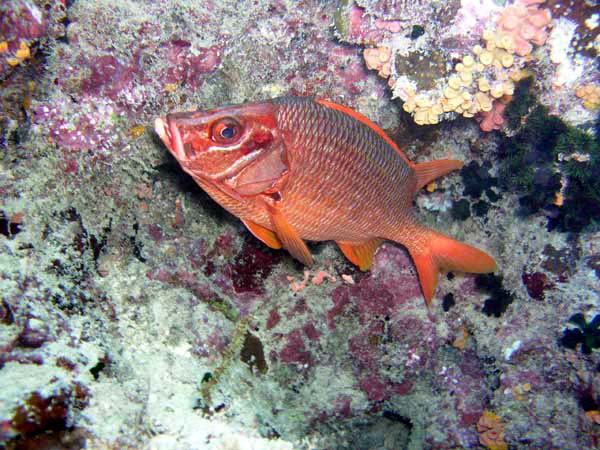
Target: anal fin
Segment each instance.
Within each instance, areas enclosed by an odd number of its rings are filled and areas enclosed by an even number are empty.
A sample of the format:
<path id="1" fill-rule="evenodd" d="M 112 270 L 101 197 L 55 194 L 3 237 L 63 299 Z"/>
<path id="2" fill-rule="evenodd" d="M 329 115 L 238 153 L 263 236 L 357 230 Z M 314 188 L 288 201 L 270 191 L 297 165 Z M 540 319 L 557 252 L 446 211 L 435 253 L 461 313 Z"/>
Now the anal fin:
<path id="1" fill-rule="evenodd" d="M 283 247 L 296 259 L 308 266 L 313 265 L 313 259 L 308 248 L 300 236 L 295 228 L 291 225 L 277 206 L 269 208 L 272 223 L 277 237 L 280 241 Z"/>
<path id="2" fill-rule="evenodd" d="M 372 266 L 374 253 L 384 240 L 378 238 L 374 238 L 362 243 L 349 243 L 336 241 L 344 255 L 355 265 L 359 266 L 360 270 L 365 271 L 369 269 Z"/>
<path id="3" fill-rule="evenodd" d="M 268 229 L 249 220 L 241 220 L 244 224 L 255 237 L 271 248 L 275 249 L 279 249 L 283 246 L 281 242 L 274 231 Z"/>

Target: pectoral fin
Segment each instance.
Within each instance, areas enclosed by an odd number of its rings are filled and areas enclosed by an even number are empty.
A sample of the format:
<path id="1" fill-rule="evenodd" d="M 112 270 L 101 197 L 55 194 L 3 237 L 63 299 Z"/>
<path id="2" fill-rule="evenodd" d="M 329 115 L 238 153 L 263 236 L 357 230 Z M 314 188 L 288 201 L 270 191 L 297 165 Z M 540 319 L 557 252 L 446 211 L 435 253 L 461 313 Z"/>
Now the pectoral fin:
<path id="1" fill-rule="evenodd" d="M 277 205 L 269 208 L 272 223 L 277 237 L 280 241 L 283 247 L 295 258 L 304 264 L 308 266 L 312 265 L 313 259 L 306 245 L 298 233 L 287 220 Z"/>
<path id="2" fill-rule="evenodd" d="M 349 243 L 336 241 L 342 252 L 351 262 L 359 267 L 363 271 L 368 270 L 371 266 L 373 261 L 373 257 L 377 249 L 382 242 L 382 239 L 376 238 L 360 243 Z"/>
<path id="3" fill-rule="evenodd" d="M 275 233 L 275 232 L 253 222 L 248 220 L 242 220 L 242 221 L 253 235 L 264 243 L 271 248 L 275 249 L 279 249 L 283 246 L 281 242 Z"/>

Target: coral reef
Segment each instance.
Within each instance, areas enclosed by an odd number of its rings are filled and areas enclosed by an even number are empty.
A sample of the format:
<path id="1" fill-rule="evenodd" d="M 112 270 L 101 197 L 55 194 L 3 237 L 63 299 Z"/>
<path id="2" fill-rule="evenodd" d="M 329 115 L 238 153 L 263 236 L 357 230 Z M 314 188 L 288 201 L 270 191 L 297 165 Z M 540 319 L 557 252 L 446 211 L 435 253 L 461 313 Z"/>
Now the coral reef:
<path id="1" fill-rule="evenodd" d="M 237 449 L 359 449 L 530 448 L 593 449 L 600 442 L 597 332 L 600 266 L 597 126 L 595 122 L 597 72 L 586 70 L 595 50 L 589 8 L 570 2 L 419 1 L 259 2 L 112 2 L 12 1 L 1 5 L 0 222 L 0 448 Z M 367 273 L 350 266 L 333 243 L 310 243 L 321 265 L 305 269 L 282 252 L 267 248 L 201 191 L 181 170 L 149 129 L 153 119 L 170 112 L 287 95 L 321 96 L 349 105 L 381 125 L 414 162 L 447 158 L 466 161 L 460 172 L 437 180 L 416 196 L 416 213 L 426 225 L 490 252 L 499 262 L 499 272 L 484 277 L 445 273 L 430 308 L 425 307 L 412 261 L 401 246 L 384 243 Z M 532 52 L 522 57 L 500 35 L 498 20 L 508 27 L 513 8 L 526 8 L 535 28 Z M 460 115 L 482 119 L 495 110 L 504 121 L 490 119 L 497 133 L 482 133 L 475 120 L 456 120 L 433 127 L 415 127 L 414 118 L 427 124 Z"/>
<path id="2" fill-rule="evenodd" d="M 378 3 L 343 2 L 337 13 L 335 24 L 337 33 L 343 40 L 366 47 L 363 52 L 366 66 L 387 80 L 393 96 L 403 100 L 403 107 L 419 125 L 436 124 L 443 120 L 461 115 L 466 118 L 477 117 L 484 132 L 502 128 L 502 112 L 514 89 L 514 83 L 535 66 L 537 72 L 563 90 L 562 97 L 571 96 L 569 100 L 573 112 L 568 115 L 576 124 L 589 119 L 590 115 L 577 108 L 574 94 L 584 92 L 576 85 L 598 80 L 583 67 L 594 65 L 593 58 L 574 53 L 568 43 L 575 34 L 589 44 L 588 36 L 595 27 L 578 27 L 566 18 L 555 15 L 562 21 L 549 36 L 549 27 L 553 19 L 550 8 L 541 0 L 517 0 L 502 7 L 491 1 L 449 2 L 445 4 L 396 5 L 398 12 L 402 7 L 402 14 L 390 15 L 390 8 Z M 572 5 L 568 11 L 580 21 L 594 21 L 594 12 L 584 6 Z M 555 5 L 559 11 L 566 12 L 562 5 Z M 548 66 L 545 61 L 549 57 L 554 65 Z M 541 47 L 534 55 L 534 46 Z M 550 36 L 551 45 L 545 45 Z"/>

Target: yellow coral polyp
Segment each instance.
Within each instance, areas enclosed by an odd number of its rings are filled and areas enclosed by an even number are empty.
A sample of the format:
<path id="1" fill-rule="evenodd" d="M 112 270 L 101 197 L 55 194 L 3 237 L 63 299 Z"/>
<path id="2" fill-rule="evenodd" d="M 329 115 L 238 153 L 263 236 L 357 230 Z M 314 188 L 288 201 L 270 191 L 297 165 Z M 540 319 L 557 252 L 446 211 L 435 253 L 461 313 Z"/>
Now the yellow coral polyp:
<path id="1" fill-rule="evenodd" d="M 427 116 L 427 112 L 425 111 L 417 111 L 414 116 L 414 120 L 416 124 L 422 125 L 426 124 Z"/>
<path id="2" fill-rule="evenodd" d="M 484 77 L 480 77 L 477 81 L 478 85 L 478 89 L 483 92 L 488 92 L 490 89 L 490 85 L 489 81 L 485 78 Z"/>
<path id="3" fill-rule="evenodd" d="M 8 51 L 8 43 L 6 41 L 2 41 L 1 43 L 0 41 L 0 53 L 4 53 Z"/>
<path id="4" fill-rule="evenodd" d="M 457 96 L 459 92 L 455 89 L 453 89 L 453 88 L 449 86 L 445 88 L 444 92 L 444 96 L 448 99 L 453 98 Z"/>
<path id="5" fill-rule="evenodd" d="M 23 60 L 29 58 L 31 54 L 29 48 L 25 42 L 21 41 L 20 44 L 19 49 L 16 51 L 15 56 L 19 59 Z"/>
<path id="6" fill-rule="evenodd" d="M 482 92 L 478 92 L 475 96 L 477 105 L 481 111 L 489 112 L 492 108 L 492 101 L 489 96 Z"/>
<path id="7" fill-rule="evenodd" d="M 505 81 L 502 85 L 502 87 L 504 95 L 513 95 L 514 93 L 515 86 L 513 82 L 511 81 Z"/>
<path id="8" fill-rule="evenodd" d="M 514 58 L 511 54 L 507 53 L 506 53 L 502 55 L 500 61 L 503 67 L 508 68 L 512 66 L 514 62 Z"/>
<path id="9" fill-rule="evenodd" d="M 420 108 L 427 108 L 431 106 L 431 101 L 427 96 L 423 95 L 419 95 L 415 97 L 415 101 L 416 105 Z"/>
<path id="10" fill-rule="evenodd" d="M 494 31 L 490 29 L 485 29 L 482 35 L 483 40 L 488 41 L 493 40 L 495 37 L 495 33 Z"/>
<path id="11" fill-rule="evenodd" d="M 442 114 L 443 113 L 443 109 L 441 105 L 440 104 L 436 104 L 432 106 L 431 111 L 438 116 Z"/>
<path id="12" fill-rule="evenodd" d="M 416 106 L 413 98 L 409 98 L 408 100 L 404 102 L 403 107 L 403 108 L 406 112 L 411 113 L 415 110 L 415 106 Z"/>
<path id="13" fill-rule="evenodd" d="M 514 42 L 512 38 L 508 35 L 503 35 L 505 36 L 502 36 L 498 44 L 498 46 L 512 53 L 514 52 Z"/>
<path id="14" fill-rule="evenodd" d="M 463 57 L 463 64 L 465 67 L 469 67 L 473 66 L 474 62 L 475 62 L 473 57 L 471 55 L 467 55 Z"/>
<path id="15" fill-rule="evenodd" d="M 464 100 L 461 95 L 447 100 L 448 101 L 448 105 L 450 109 L 450 111 L 457 111 L 457 110 L 462 104 Z"/>
<path id="16" fill-rule="evenodd" d="M 472 77 L 472 73 L 469 71 L 464 71 L 460 73 L 460 78 L 463 83 L 461 83 L 465 86 L 467 86 L 471 84 L 473 79 Z"/>
<path id="17" fill-rule="evenodd" d="M 458 90 L 461 86 L 462 84 L 460 78 L 454 75 L 452 76 L 451 76 L 448 82 L 448 85 L 452 88 L 456 90 Z"/>
<path id="18" fill-rule="evenodd" d="M 427 114 L 428 123 L 431 124 L 435 124 L 439 123 L 439 116 L 436 114 L 431 110 L 429 110 Z"/>
<path id="19" fill-rule="evenodd" d="M 501 84 L 496 83 L 491 86 L 490 90 L 490 94 L 493 98 L 497 99 L 503 96 L 504 94 L 504 89 L 502 84 Z"/>
<path id="20" fill-rule="evenodd" d="M 600 108 L 600 85 L 589 84 L 576 90 L 576 96 L 583 100 L 583 105 L 586 109 L 593 110 Z"/>
<path id="21" fill-rule="evenodd" d="M 479 56 L 479 58 L 482 64 L 486 66 L 490 65 L 493 61 L 493 54 L 488 50 L 484 50 Z"/>

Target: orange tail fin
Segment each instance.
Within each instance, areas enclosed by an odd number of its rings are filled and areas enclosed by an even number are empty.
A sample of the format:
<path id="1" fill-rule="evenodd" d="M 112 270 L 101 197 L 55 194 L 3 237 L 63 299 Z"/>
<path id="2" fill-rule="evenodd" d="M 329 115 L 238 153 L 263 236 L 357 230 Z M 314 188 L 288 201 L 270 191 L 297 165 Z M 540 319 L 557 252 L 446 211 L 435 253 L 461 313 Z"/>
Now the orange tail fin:
<path id="1" fill-rule="evenodd" d="M 454 170 L 460 169 L 463 165 L 462 161 L 445 159 L 443 160 L 438 160 L 421 163 L 414 166 L 417 177 L 417 192 L 432 181 Z"/>
<path id="2" fill-rule="evenodd" d="M 430 304 L 436 289 L 440 270 L 448 270 L 472 273 L 486 273 L 494 271 L 497 267 L 494 259 L 484 252 L 426 228 L 421 228 L 412 237 L 410 241 L 406 240 L 401 243 L 407 247 L 415 264 L 426 303 Z"/>

